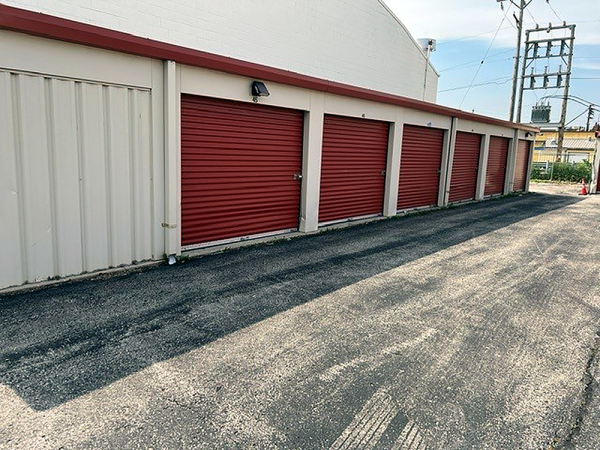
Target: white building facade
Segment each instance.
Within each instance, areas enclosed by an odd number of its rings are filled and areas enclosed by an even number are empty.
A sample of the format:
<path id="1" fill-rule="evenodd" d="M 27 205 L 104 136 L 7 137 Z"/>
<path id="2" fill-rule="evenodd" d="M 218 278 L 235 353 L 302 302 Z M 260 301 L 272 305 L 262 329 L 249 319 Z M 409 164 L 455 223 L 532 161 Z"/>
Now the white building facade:
<path id="1" fill-rule="evenodd" d="M 160 2 L 121 7 L 119 2 L 94 2 L 96 11 L 87 2 L 11 2 L 28 9 L 0 5 L 0 183 L 0 289 L 164 258 L 187 251 L 258 237 L 293 232 L 312 232 L 332 222 L 380 215 L 388 217 L 407 210 L 527 190 L 534 128 L 422 102 L 419 97 L 435 100 L 434 82 L 423 92 L 424 56 L 408 33 L 379 2 L 344 1 L 346 22 L 322 5 L 338 2 L 232 2 L 231 12 L 221 2 Z M 262 81 L 271 95 L 252 98 L 250 85 Z M 216 24 L 228 25 L 232 31 L 213 34 L 209 46 L 205 31 Z M 135 21 L 134 7 L 143 9 L 149 16 Z M 239 26 L 231 26 L 233 16 L 240 17 Z M 228 11 L 221 16 L 213 3 Z"/>
<path id="2" fill-rule="evenodd" d="M 239 59 L 316 77 L 408 97 L 436 102 L 438 75 L 432 65 L 428 63 L 418 44 L 401 22 L 381 0 L 218 0 L 144 0 L 128 1 L 106 0 L 6 0 L 2 3 L 159 41 Z M 428 71 L 426 90 L 424 84 L 426 66 Z"/>

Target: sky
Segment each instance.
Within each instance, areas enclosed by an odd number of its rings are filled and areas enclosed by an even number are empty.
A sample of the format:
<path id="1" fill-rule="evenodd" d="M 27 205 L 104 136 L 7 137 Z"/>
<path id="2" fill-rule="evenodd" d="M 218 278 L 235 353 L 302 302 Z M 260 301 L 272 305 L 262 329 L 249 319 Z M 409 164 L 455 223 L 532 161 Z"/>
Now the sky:
<path id="1" fill-rule="evenodd" d="M 496 0 L 385 0 L 390 8 L 406 26 L 415 38 L 433 38 L 437 40 L 437 49 L 431 58 L 433 64 L 440 73 L 438 88 L 438 103 L 504 119 L 508 118 L 514 56 L 517 35 L 513 13 L 518 11 L 508 1 L 504 1 L 504 13 Z M 573 69 L 570 93 L 586 100 L 600 105 L 600 0 L 541 0 L 533 0 L 525 12 L 524 29 L 534 28 L 536 23 L 545 26 L 565 22 L 577 24 Z M 541 96 L 561 94 L 556 88 L 546 91 L 525 91 L 522 122 L 530 121 L 531 108 Z M 569 101 L 567 121 L 575 120 L 570 125 L 585 125 L 587 113 L 576 119 L 587 107 Z M 552 121 L 558 121 L 560 114 L 560 100 L 550 100 L 552 107 Z M 536 70 L 542 72 L 546 63 L 542 60 L 536 63 Z M 600 120 L 600 113 L 596 113 L 595 121 Z"/>

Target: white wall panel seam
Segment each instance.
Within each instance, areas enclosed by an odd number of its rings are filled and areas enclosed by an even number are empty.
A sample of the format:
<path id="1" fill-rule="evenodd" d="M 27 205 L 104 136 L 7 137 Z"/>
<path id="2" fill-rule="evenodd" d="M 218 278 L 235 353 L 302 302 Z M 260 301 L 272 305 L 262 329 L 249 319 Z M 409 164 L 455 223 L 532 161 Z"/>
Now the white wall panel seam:
<path id="1" fill-rule="evenodd" d="M 24 166 L 22 150 L 23 146 L 22 131 L 22 107 L 20 99 L 20 79 L 18 75 L 10 75 L 15 80 L 11 87 L 12 99 L 14 110 L 13 121 L 14 133 L 16 170 L 18 191 L 20 242 L 22 263 L 23 277 L 24 281 L 29 280 L 30 274 L 27 248 L 28 232 L 26 222 L 26 191 L 24 180 Z"/>
<path id="2" fill-rule="evenodd" d="M 49 153 L 47 135 L 45 85 L 43 77 L 23 76 L 20 94 L 23 101 L 21 110 L 22 116 L 22 141 L 23 167 L 25 176 L 24 185 L 29 187 L 26 192 L 25 226 L 28 230 L 27 255 L 31 279 L 36 281 L 48 277 L 53 271 L 51 215 L 49 184 Z M 36 124 L 36 126 L 28 126 L 25 131 L 25 124 Z"/>
<path id="3" fill-rule="evenodd" d="M 136 195 L 139 191 L 137 188 L 139 185 L 136 154 L 137 150 L 137 141 L 139 137 L 139 131 L 135 117 L 137 112 L 135 100 L 136 100 L 136 92 L 128 88 L 127 92 L 128 118 L 129 126 L 127 127 L 129 142 L 129 174 L 130 190 L 131 194 L 129 199 L 131 214 L 130 226 L 131 240 L 131 260 L 137 261 L 138 257 L 137 252 L 137 241 L 139 235 L 136 231 L 139 221 L 138 203 L 136 200 Z"/>
<path id="4" fill-rule="evenodd" d="M 79 157 L 78 153 L 75 82 L 71 81 L 58 80 L 52 79 L 53 90 L 52 95 L 52 112 L 54 119 L 55 139 L 54 143 L 55 153 L 55 184 L 57 249 L 59 266 L 57 275 L 67 275 L 81 271 L 82 263 L 81 249 L 80 196 L 78 172 Z"/>
<path id="5" fill-rule="evenodd" d="M 150 180 L 150 220 L 148 224 L 150 232 L 151 248 L 150 255 L 154 260 L 157 256 L 156 248 L 155 223 L 158 221 L 156 208 L 155 179 L 154 175 L 155 167 L 154 161 L 156 150 L 155 145 L 159 145 L 159 142 L 155 141 L 154 136 L 155 122 L 159 122 L 159 118 L 156 118 L 154 110 L 155 106 L 155 97 L 150 92 L 149 97 L 149 137 L 149 147 L 150 151 L 149 158 L 149 171 L 148 175 Z M 164 184 L 162 187 L 164 193 Z"/>
<path id="6" fill-rule="evenodd" d="M 105 193 L 106 209 L 107 235 L 108 267 L 114 267 L 114 247 L 115 243 L 113 237 L 113 209 L 114 205 L 112 193 L 111 172 L 112 165 L 110 143 L 111 145 L 111 120 L 109 108 L 110 102 L 110 93 L 107 86 L 101 86 L 102 94 L 101 96 L 104 128 L 103 152 L 105 163 Z"/>
<path id="7" fill-rule="evenodd" d="M 86 272 L 88 267 L 88 260 L 86 241 L 85 212 L 85 189 L 83 177 L 84 175 L 84 156 L 82 151 L 83 143 L 83 135 L 84 131 L 83 124 L 83 108 L 82 104 L 83 100 L 83 87 L 81 83 L 74 82 L 75 105 L 76 111 L 76 136 L 77 146 L 78 168 L 79 202 L 80 213 L 79 218 L 81 234 L 80 235 L 80 245 L 82 262 L 81 266 L 82 272 Z"/>
<path id="8" fill-rule="evenodd" d="M 110 266 L 108 257 L 110 244 L 108 240 L 107 220 L 108 214 L 108 202 L 106 194 L 106 170 L 107 172 L 105 144 L 106 132 L 104 113 L 103 88 L 98 86 L 85 84 L 82 83 L 82 98 L 81 102 L 82 110 L 82 144 L 81 151 L 83 159 L 84 208 L 83 212 L 86 237 L 84 244 L 88 261 L 88 272 Z"/>
<path id="9" fill-rule="evenodd" d="M 49 78 L 43 78 L 43 83 L 45 100 L 46 130 L 48 150 L 48 163 L 50 210 L 53 271 L 52 276 L 60 275 L 60 271 L 58 255 L 57 212 L 56 171 L 56 147 L 55 124 L 53 110 L 53 80 Z"/>
<path id="10" fill-rule="evenodd" d="M 18 205 L 18 193 L 16 175 L 15 148 L 13 134 L 13 109 L 11 97 L 12 93 L 10 74 L 0 71 L 0 159 L 2 163 L 0 167 L 0 221 L 0 233 L 7 241 L 0 253 L 0 285 L 20 278 L 21 262 L 19 257 L 20 251 L 16 250 L 19 244 Z M 17 218 L 11 224 L 10 217 Z"/>
<path id="11" fill-rule="evenodd" d="M 154 208 L 155 204 L 154 175 L 154 155 L 157 149 L 153 145 L 158 145 L 154 139 L 154 127 L 153 118 L 154 98 L 151 92 L 147 92 L 140 96 L 142 103 L 140 107 L 141 115 L 140 125 L 142 130 L 142 136 L 145 137 L 145 145 L 148 149 L 148 153 L 145 157 L 145 169 L 141 171 L 145 179 L 144 192 L 148 191 L 149 199 L 149 203 L 142 203 L 144 206 L 144 212 L 141 227 L 146 230 L 147 236 L 147 240 L 151 245 L 144 247 L 143 259 L 150 259 L 155 258 L 155 241 L 154 230 L 157 222 L 160 222 L 155 213 Z M 164 184 L 160 187 L 164 192 Z M 142 195 L 140 192 L 140 199 L 143 200 Z M 144 156 L 142 152 L 141 156 Z"/>
<path id="12" fill-rule="evenodd" d="M 153 245 L 152 250 L 152 257 L 157 260 L 166 253 L 166 245 L 164 229 L 161 224 L 166 220 L 165 213 L 166 202 L 165 161 L 166 150 L 165 141 L 165 117 L 164 98 L 165 82 L 164 61 L 154 60 L 151 66 L 151 78 L 152 90 L 150 96 L 150 108 L 151 168 L 151 194 L 153 199 L 151 211 L 153 223 L 151 225 Z"/>
<path id="13" fill-rule="evenodd" d="M 15 197 L 13 203 L 16 216 L 16 227 L 13 228 L 15 235 L 4 237 L 16 241 L 16 245 L 13 243 L 13 249 L 19 248 L 19 255 L 15 257 L 11 257 L 12 255 L 3 254 L 5 261 L 9 264 L 13 263 L 18 265 L 18 268 L 13 268 L 13 274 L 11 279 L 8 270 L 3 270 L 3 275 L 7 277 L 6 282 L 15 284 L 24 282 L 27 278 L 27 265 L 25 259 L 25 239 L 23 235 L 24 225 L 24 215 L 22 199 L 23 199 L 23 190 L 21 174 L 22 171 L 19 152 L 20 144 L 18 133 L 18 126 L 17 122 L 19 115 L 13 113 L 17 111 L 16 100 L 16 77 L 9 72 L 5 72 L 3 78 L 4 78 L 3 95 L 6 99 L 5 110 L 6 115 L 5 120 L 6 132 L 5 137 L 9 145 L 6 150 L 12 153 L 12 166 L 9 170 L 13 171 L 11 190 L 9 198 Z M 3 181 L 8 182 L 9 179 L 7 170 L 7 176 Z M 2 164 L 7 164 L 6 158 Z M 10 226 L 7 220 L 6 227 Z"/>

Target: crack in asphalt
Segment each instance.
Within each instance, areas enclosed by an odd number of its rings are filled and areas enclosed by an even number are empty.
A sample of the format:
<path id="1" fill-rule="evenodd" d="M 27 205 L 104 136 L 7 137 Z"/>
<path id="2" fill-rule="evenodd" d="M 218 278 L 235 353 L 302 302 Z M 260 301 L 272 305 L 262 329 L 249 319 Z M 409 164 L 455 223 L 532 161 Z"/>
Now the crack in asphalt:
<path id="1" fill-rule="evenodd" d="M 562 437 L 555 437 L 554 441 L 548 448 L 548 450 L 565 450 L 575 448 L 572 442 L 575 437 L 580 433 L 582 423 L 587 413 L 595 391 L 598 387 L 598 383 L 595 379 L 592 373 L 595 361 L 600 355 L 600 328 L 596 333 L 596 337 L 590 351 L 582 379 L 584 386 L 580 402 L 578 406 L 572 423 L 566 436 Z"/>

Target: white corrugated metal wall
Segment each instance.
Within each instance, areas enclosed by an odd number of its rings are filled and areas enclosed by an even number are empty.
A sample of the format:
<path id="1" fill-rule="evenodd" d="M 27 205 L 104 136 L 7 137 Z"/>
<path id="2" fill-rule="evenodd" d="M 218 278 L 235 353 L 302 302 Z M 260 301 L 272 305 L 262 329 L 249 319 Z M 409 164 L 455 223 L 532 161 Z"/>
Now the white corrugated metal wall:
<path id="1" fill-rule="evenodd" d="M 1 223 L 0 286 L 7 286 L 112 267 L 162 256 L 153 254 L 155 234 L 152 139 L 152 97 L 149 89 L 95 83 L 0 70 L 0 185 L 2 217 Z"/>

